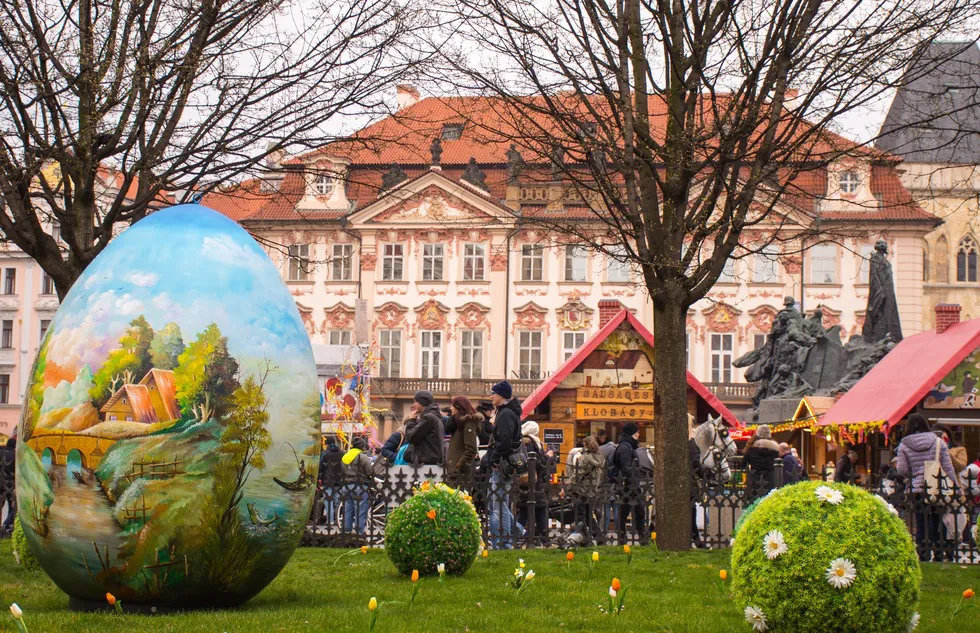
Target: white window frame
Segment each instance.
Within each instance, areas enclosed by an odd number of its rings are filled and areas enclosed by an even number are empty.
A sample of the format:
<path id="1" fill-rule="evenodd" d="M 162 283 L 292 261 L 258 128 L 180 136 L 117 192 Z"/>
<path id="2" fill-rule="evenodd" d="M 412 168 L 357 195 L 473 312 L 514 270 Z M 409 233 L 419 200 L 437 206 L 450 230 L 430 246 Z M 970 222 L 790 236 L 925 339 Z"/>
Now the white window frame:
<path id="1" fill-rule="evenodd" d="M 42 270 L 42 274 L 41 295 L 47 296 L 56 295 L 56 287 L 54 283 L 53 278 L 46 272 Z"/>
<path id="2" fill-rule="evenodd" d="M 538 282 L 544 280 L 543 270 L 544 266 L 544 249 L 541 245 L 533 244 L 525 244 L 521 246 L 520 256 L 521 262 L 521 281 L 527 281 Z"/>
<path id="3" fill-rule="evenodd" d="M 380 330 L 378 334 L 378 339 L 381 359 L 379 365 L 379 377 L 388 378 L 400 378 L 401 356 L 402 330 L 394 329 L 392 330 Z"/>
<path id="4" fill-rule="evenodd" d="M 838 249 L 835 244 L 825 243 L 812 246 L 808 252 L 810 264 L 810 284 L 817 285 L 832 285 L 838 283 L 837 261 L 838 259 Z"/>
<path id="5" fill-rule="evenodd" d="M 335 345 L 350 346 L 352 339 L 352 332 L 349 330 L 330 330 L 328 333 L 328 344 Z"/>
<path id="6" fill-rule="evenodd" d="M 582 331 L 565 331 L 562 333 L 563 355 L 562 363 L 566 361 L 570 358 L 584 345 L 586 332 Z"/>
<path id="7" fill-rule="evenodd" d="M 328 174 L 317 174 L 314 180 L 314 189 L 317 196 L 329 196 L 333 191 L 337 183 L 337 179 L 334 175 Z"/>
<path id="8" fill-rule="evenodd" d="M 381 269 L 382 281 L 402 281 L 404 278 L 404 270 L 405 266 L 404 257 L 404 245 L 400 243 L 384 243 L 382 246 L 382 264 Z"/>
<path id="9" fill-rule="evenodd" d="M 439 379 L 442 359 L 442 344 L 443 332 L 438 330 L 421 330 L 419 334 L 420 352 L 419 356 L 420 360 L 420 378 L 425 379 Z"/>
<path id="10" fill-rule="evenodd" d="M 331 279 L 334 281 L 350 281 L 353 277 L 353 244 L 334 244 L 332 247 L 332 264 Z"/>
<path id="11" fill-rule="evenodd" d="M 710 362 L 711 382 L 716 383 L 732 383 L 733 369 L 732 364 L 734 357 L 734 334 L 730 333 L 710 333 Z M 728 349 L 724 349 L 726 341 Z"/>
<path id="12" fill-rule="evenodd" d="M 565 247 L 564 266 L 564 281 L 584 283 L 588 281 L 588 251 L 584 246 L 576 245 L 571 245 Z"/>
<path id="13" fill-rule="evenodd" d="M 486 246 L 482 243 L 466 243 L 463 247 L 463 264 L 462 279 L 465 281 L 481 281 L 485 280 L 486 274 Z"/>
<path id="14" fill-rule="evenodd" d="M 754 256 L 753 279 L 753 283 L 779 283 L 780 277 L 779 263 L 780 251 L 773 245 L 766 245 Z"/>
<path id="15" fill-rule="evenodd" d="M 484 341 L 485 338 L 483 330 L 463 330 L 460 334 L 460 352 L 461 366 L 460 377 L 463 379 L 483 379 Z"/>
<path id="16" fill-rule="evenodd" d="M 309 281 L 310 273 L 310 244 L 295 244 L 288 246 L 287 270 L 287 281 Z"/>
<path id="17" fill-rule="evenodd" d="M 870 281 L 870 258 L 874 251 L 873 245 L 869 244 L 863 244 L 859 246 L 858 255 L 859 259 L 858 266 L 858 284 L 868 285 Z"/>
<path id="18" fill-rule="evenodd" d="M 729 257 L 726 261 L 722 271 L 719 276 L 718 283 L 726 283 L 730 284 L 737 283 L 735 267 L 735 260 Z"/>
<path id="19" fill-rule="evenodd" d="M 445 246 L 441 243 L 424 243 L 422 250 L 422 281 L 443 281 L 445 268 Z"/>
<path id="20" fill-rule="evenodd" d="M 841 192 L 845 194 L 852 194 L 856 192 L 860 186 L 861 182 L 860 174 L 853 170 L 846 170 L 840 173 L 839 182 Z"/>
<path id="21" fill-rule="evenodd" d="M 610 247 L 606 257 L 607 261 L 606 274 L 607 272 L 607 282 L 612 283 L 629 283 L 631 280 L 631 271 L 629 262 L 616 259 L 616 254 L 624 258 L 626 254 L 626 248 L 620 244 Z"/>
<path id="22" fill-rule="evenodd" d="M 518 375 L 520 379 L 540 379 L 543 373 L 543 354 L 544 340 L 543 333 L 539 330 L 521 330 L 517 332 L 518 342 Z"/>

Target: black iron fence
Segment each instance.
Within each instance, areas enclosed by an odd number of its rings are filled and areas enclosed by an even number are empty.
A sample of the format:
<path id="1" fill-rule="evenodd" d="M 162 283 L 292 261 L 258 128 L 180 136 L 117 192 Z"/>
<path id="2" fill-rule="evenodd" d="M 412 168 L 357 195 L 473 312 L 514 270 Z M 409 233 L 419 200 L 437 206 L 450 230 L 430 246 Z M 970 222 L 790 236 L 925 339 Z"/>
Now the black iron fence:
<path id="1" fill-rule="evenodd" d="M 479 513 L 487 545 L 496 548 L 559 547 L 647 543 L 658 522 L 651 476 L 641 470 L 636 477 L 621 477 L 611 482 L 602 473 L 596 478 L 579 476 L 569 468 L 561 478 L 541 477 L 533 452 L 526 477 L 478 472 L 466 478 L 446 474 L 442 467 L 433 465 L 391 466 L 370 478 L 321 477 L 303 543 L 307 546 L 352 547 L 361 545 L 382 546 L 388 514 L 411 496 L 423 482 L 442 482 L 468 490 Z M 875 475 L 856 482 L 889 502 L 908 526 L 917 543 L 922 560 L 950 561 L 966 564 L 980 564 L 980 553 L 972 529 L 980 512 L 980 481 L 961 481 L 941 495 L 931 496 L 910 491 L 903 482 Z M 730 546 L 732 530 L 746 507 L 773 488 L 787 484 L 780 459 L 769 476 L 759 478 L 736 467 L 727 482 L 716 476 L 691 485 L 692 547 L 721 548 Z M 0 515 L 12 523 L 14 508 L 14 471 L 4 455 L 0 455 Z"/>
<path id="2" fill-rule="evenodd" d="M 15 513 L 14 465 L 13 460 L 13 455 L 6 452 L 0 452 L 0 538 L 9 536 L 12 530 Z"/>

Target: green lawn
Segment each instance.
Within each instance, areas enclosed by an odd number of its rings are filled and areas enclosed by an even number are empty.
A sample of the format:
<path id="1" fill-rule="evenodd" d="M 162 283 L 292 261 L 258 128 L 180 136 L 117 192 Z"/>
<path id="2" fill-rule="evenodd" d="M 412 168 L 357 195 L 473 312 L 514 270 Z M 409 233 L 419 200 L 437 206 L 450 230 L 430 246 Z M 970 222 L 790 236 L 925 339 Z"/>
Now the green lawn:
<path id="1" fill-rule="evenodd" d="M 243 607 L 234 610 L 148 617 L 69 613 L 66 598 L 41 572 L 29 573 L 14 565 L 8 540 L 0 543 L 0 631 L 15 631 L 5 606 L 16 601 L 24 610 L 32 633 L 125 632 L 229 633 L 279 631 L 368 631 L 368 598 L 376 595 L 379 601 L 403 601 L 401 605 L 386 605 L 381 609 L 376 632 L 593 631 L 746 632 L 750 630 L 734 603 L 719 589 L 718 570 L 729 566 L 729 552 L 693 552 L 676 555 L 655 554 L 651 548 L 635 548 L 632 567 L 619 549 L 600 549 L 601 557 L 591 580 L 588 576 L 589 551 L 581 551 L 567 570 L 564 551 L 525 551 L 527 565 L 537 573 L 534 584 L 519 598 L 508 584 L 517 562 L 517 553 L 492 552 L 488 560 L 478 560 L 463 578 L 450 578 L 442 585 L 434 579 L 423 579 L 414 610 L 408 611 L 411 583 L 397 574 L 381 550 L 347 556 L 334 563 L 340 551 L 301 548 L 281 575 L 266 590 Z M 980 568 L 929 564 L 924 566 L 921 631 L 980 631 L 980 611 L 964 609 L 952 623 L 948 617 L 966 586 L 980 587 Z M 611 578 L 617 575 L 628 588 L 626 611 L 613 618 L 600 612 Z"/>

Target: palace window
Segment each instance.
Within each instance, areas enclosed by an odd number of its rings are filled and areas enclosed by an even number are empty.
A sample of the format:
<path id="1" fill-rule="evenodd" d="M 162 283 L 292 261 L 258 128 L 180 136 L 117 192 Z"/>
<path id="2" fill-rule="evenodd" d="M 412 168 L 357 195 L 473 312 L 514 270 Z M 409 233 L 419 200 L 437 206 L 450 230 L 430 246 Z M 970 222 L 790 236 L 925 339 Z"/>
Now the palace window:
<path id="1" fill-rule="evenodd" d="M 309 280 L 310 266 L 309 252 L 310 248 L 308 243 L 299 245 L 290 245 L 288 248 L 288 281 L 305 281 Z"/>
<path id="2" fill-rule="evenodd" d="M 401 330 L 381 330 L 379 333 L 379 344 L 381 360 L 379 370 L 379 377 L 388 378 L 397 378 L 400 376 L 401 340 Z"/>
<path id="3" fill-rule="evenodd" d="M 733 334 L 711 334 L 711 376 L 712 382 L 719 383 L 730 383 L 732 379 L 733 339 Z"/>
<path id="4" fill-rule="evenodd" d="M 319 174 L 315 180 L 315 187 L 317 195 L 322 196 L 329 195 L 333 190 L 337 181 L 334 176 L 327 174 Z"/>
<path id="5" fill-rule="evenodd" d="M 729 258 L 726 261 L 718 280 L 719 283 L 736 283 L 735 274 L 735 261 Z"/>
<path id="6" fill-rule="evenodd" d="M 332 248 L 333 253 L 332 260 L 332 279 L 336 281 L 348 281 L 352 279 L 352 268 L 353 244 L 334 244 Z"/>
<path id="7" fill-rule="evenodd" d="M 818 284 L 833 284 L 837 283 L 837 247 L 832 244 L 819 244 L 814 246 L 810 250 L 811 274 L 811 283 Z"/>
<path id="8" fill-rule="evenodd" d="M 448 123 L 443 125 L 441 136 L 441 140 L 445 141 L 456 140 L 460 139 L 464 128 L 463 124 L 459 123 Z"/>
<path id="9" fill-rule="evenodd" d="M 10 374 L 0 374 L 0 404 L 9 404 L 10 386 Z"/>
<path id="10" fill-rule="evenodd" d="M 868 284 L 870 277 L 870 258 L 874 251 L 873 245 L 868 244 L 862 244 L 859 248 L 860 263 L 858 281 L 859 284 Z"/>
<path id="11" fill-rule="evenodd" d="M 54 295 L 56 291 L 55 286 L 53 280 L 47 273 L 42 271 L 42 286 L 41 295 Z"/>
<path id="12" fill-rule="evenodd" d="M 382 280 L 387 281 L 401 281 L 403 278 L 403 245 L 399 244 L 384 244 L 382 254 Z"/>
<path id="13" fill-rule="evenodd" d="M 780 253 L 777 247 L 773 245 L 766 245 L 761 250 L 754 258 L 753 282 L 758 283 L 777 283 L 779 280 L 779 274 L 778 261 Z"/>
<path id="14" fill-rule="evenodd" d="M 329 337 L 328 341 L 330 345 L 336 345 L 351 346 L 351 330 L 331 330 L 329 333 Z"/>
<path id="15" fill-rule="evenodd" d="M 423 264 L 422 279 L 425 281 L 439 281 L 443 280 L 443 263 L 444 249 L 443 244 L 423 244 L 423 251 L 422 266 Z"/>
<path id="16" fill-rule="evenodd" d="M 13 320 L 2 320 L 2 341 L 0 341 L 0 348 L 7 349 L 11 349 L 13 346 Z"/>
<path id="17" fill-rule="evenodd" d="M 842 192 L 846 194 L 851 194 L 856 192 L 860 184 L 860 178 L 856 172 L 851 170 L 841 172 L 840 179 L 840 187 Z"/>
<path id="18" fill-rule="evenodd" d="M 483 331 L 475 330 L 473 331 L 461 331 L 461 378 L 466 379 L 478 379 L 482 378 L 483 351 Z"/>
<path id="19" fill-rule="evenodd" d="M 587 274 L 587 252 L 585 248 L 581 246 L 568 246 L 565 250 L 565 281 L 574 282 L 585 282 Z"/>
<path id="20" fill-rule="evenodd" d="M 8 295 L 12 295 L 16 293 L 16 268 L 8 268 L 5 269 L 3 294 Z"/>
<path id="21" fill-rule="evenodd" d="M 607 281 L 611 283 L 626 283 L 630 281 L 630 265 L 626 259 L 626 248 L 621 245 L 610 247 L 607 256 Z"/>
<path id="22" fill-rule="evenodd" d="M 441 349 L 442 332 L 438 331 L 420 331 L 421 345 L 421 379 L 438 379 L 440 375 Z"/>
<path id="23" fill-rule="evenodd" d="M 585 342 L 585 332 L 563 332 L 563 361 L 567 361 Z"/>
<path id="24" fill-rule="evenodd" d="M 540 379 L 542 372 L 542 333 L 539 331 L 520 331 L 518 336 L 519 376 L 520 379 Z"/>
<path id="25" fill-rule="evenodd" d="M 522 245 L 521 250 L 521 281 L 541 281 L 543 278 L 543 247 L 536 245 Z"/>
<path id="26" fill-rule="evenodd" d="M 50 326 L 51 320 L 45 319 L 40 320 L 40 324 L 39 331 L 40 331 L 39 342 L 42 343 Z"/>
<path id="27" fill-rule="evenodd" d="M 468 281 L 482 281 L 485 277 L 485 248 L 483 244 L 472 243 L 464 245 L 463 256 L 463 280 Z"/>
<path id="28" fill-rule="evenodd" d="M 957 256 L 957 282 L 977 282 L 977 247 L 976 243 L 972 237 L 966 236 L 960 241 Z"/>

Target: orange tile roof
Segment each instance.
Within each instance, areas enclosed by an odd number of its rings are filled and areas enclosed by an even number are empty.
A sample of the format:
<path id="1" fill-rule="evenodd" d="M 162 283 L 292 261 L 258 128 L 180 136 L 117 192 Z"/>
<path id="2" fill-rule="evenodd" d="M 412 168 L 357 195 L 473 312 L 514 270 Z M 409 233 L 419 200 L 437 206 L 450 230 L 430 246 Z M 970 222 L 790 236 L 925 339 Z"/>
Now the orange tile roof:
<path id="1" fill-rule="evenodd" d="M 149 392 L 146 386 L 142 385 L 125 384 L 121 387 L 117 391 L 101 409 L 101 413 L 107 413 L 124 395 L 128 400 L 128 404 L 132 408 L 134 421 L 145 423 L 154 423 L 159 421 L 156 414 L 149 397 Z"/>
<path id="2" fill-rule="evenodd" d="M 148 387 L 152 381 L 155 385 L 160 395 L 169 420 L 177 420 L 180 416 L 180 410 L 176 398 L 174 373 L 172 371 L 153 368 L 147 374 L 140 382 L 140 384 Z"/>

